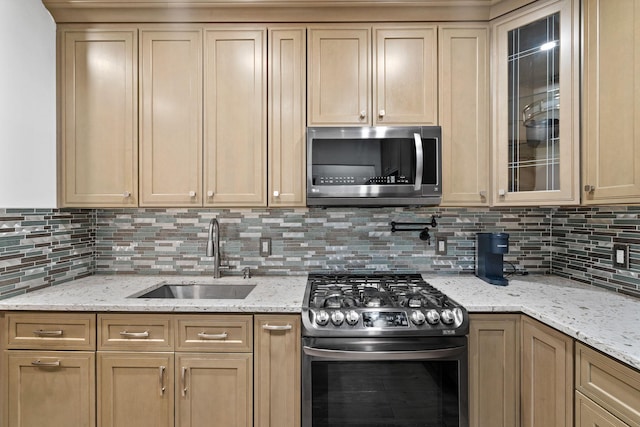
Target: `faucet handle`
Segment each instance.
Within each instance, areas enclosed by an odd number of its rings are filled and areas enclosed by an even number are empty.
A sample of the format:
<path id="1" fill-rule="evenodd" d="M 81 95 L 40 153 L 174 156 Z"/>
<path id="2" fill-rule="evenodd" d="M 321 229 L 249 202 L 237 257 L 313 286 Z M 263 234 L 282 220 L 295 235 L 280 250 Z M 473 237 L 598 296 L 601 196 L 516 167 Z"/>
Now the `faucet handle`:
<path id="1" fill-rule="evenodd" d="M 251 272 L 250 267 L 246 266 L 248 267 L 244 267 L 242 271 L 243 273 L 243 279 L 247 279 L 251 278 Z"/>

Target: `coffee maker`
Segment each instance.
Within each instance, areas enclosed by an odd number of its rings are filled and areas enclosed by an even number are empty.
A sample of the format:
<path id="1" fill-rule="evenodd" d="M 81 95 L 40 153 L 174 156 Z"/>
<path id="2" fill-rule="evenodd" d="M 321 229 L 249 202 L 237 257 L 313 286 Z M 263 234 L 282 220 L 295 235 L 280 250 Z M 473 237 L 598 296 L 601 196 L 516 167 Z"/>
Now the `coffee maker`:
<path id="1" fill-rule="evenodd" d="M 475 275 L 481 279 L 491 284 L 496 285 L 504 286 L 508 285 L 508 281 L 503 274 L 503 255 L 508 253 L 509 241 L 509 234 L 505 233 L 497 233 L 492 232 L 488 233 L 476 233 L 476 256 Z"/>

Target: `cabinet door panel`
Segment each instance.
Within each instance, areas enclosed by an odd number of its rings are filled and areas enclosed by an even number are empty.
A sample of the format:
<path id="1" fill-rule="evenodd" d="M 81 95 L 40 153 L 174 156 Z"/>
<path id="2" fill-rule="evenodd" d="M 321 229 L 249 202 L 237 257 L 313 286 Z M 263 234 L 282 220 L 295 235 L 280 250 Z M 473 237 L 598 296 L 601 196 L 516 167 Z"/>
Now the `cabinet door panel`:
<path id="1" fill-rule="evenodd" d="M 584 147 L 583 152 L 585 193 L 584 202 L 588 204 L 619 203 L 636 203 L 640 201 L 640 4 L 635 0 L 602 1 L 598 0 L 584 1 L 585 37 L 584 62 L 584 95 L 583 128 Z"/>
<path id="2" fill-rule="evenodd" d="M 308 87 L 309 126 L 336 125 L 371 125 L 371 42 L 371 29 L 367 27 L 336 27 L 334 28 L 313 28 L 309 29 L 308 66 L 309 74 Z"/>
<path id="3" fill-rule="evenodd" d="M 226 206 L 266 206 L 266 32 L 265 28 L 240 29 L 236 26 L 205 29 L 205 124 L 204 165 L 205 205 Z"/>
<path id="4" fill-rule="evenodd" d="M 210 353 L 206 354 L 182 353 L 177 353 L 176 360 L 176 371 L 180 376 L 180 380 L 176 382 L 176 394 L 177 398 L 176 419 L 179 427 L 197 427 L 201 426 L 222 427 L 252 427 L 252 382 L 253 374 L 252 365 L 253 359 L 251 353 L 218 354 Z"/>
<path id="5" fill-rule="evenodd" d="M 450 25 L 440 26 L 439 51 L 440 123 L 442 127 L 442 139 L 443 185 L 442 204 L 456 206 L 485 205 L 489 203 L 490 188 L 489 169 L 489 64 L 488 27 L 470 27 Z"/>
<path id="6" fill-rule="evenodd" d="M 470 362 L 469 377 L 470 403 L 469 407 L 470 427 L 517 427 L 520 421 L 519 416 L 519 393 L 520 387 L 519 376 L 520 368 L 519 339 L 520 315 L 480 314 L 475 314 L 470 316 L 469 346 Z"/>
<path id="7" fill-rule="evenodd" d="M 306 131 L 305 97 L 306 79 L 306 29 L 290 28 L 274 28 L 269 31 L 269 138 L 269 183 L 269 206 L 305 206 L 306 178 Z"/>
<path id="8" fill-rule="evenodd" d="M 173 353 L 146 353 L 138 352 L 132 353 L 98 352 L 97 361 L 98 380 L 97 389 L 99 394 L 98 407 L 98 426 L 103 427 L 172 427 L 174 423 L 174 358 Z"/>
<path id="9" fill-rule="evenodd" d="M 493 205 L 550 205 L 579 203 L 579 69 L 579 27 L 578 23 L 579 1 L 562 0 L 555 2 L 537 2 L 526 8 L 496 20 L 493 25 L 495 62 L 493 76 L 494 97 L 493 116 Z"/>
<path id="10" fill-rule="evenodd" d="M 52 352 L 30 351 L 11 351 L 5 352 L 8 365 L 8 425 L 12 427 L 40 427 L 45 426 L 88 427 L 95 426 L 95 352 L 76 352 L 60 351 Z"/>
<path id="11" fill-rule="evenodd" d="M 374 27 L 374 61 L 373 98 L 375 102 L 373 110 L 374 124 L 379 125 L 404 124 L 437 125 L 438 90 L 437 57 L 437 27 L 424 25 L 418 28 L 405 26 L 391 27 Z"/>
<path id="12" fill-rule="evenodd" d="M 523 317 L 522 326 L 522 427 L 572 427 L 573 421 L 573 340 L 559 332 L 527 317 Z"/>
<path id="13" fill-rule="evenodd" d="M 101 29 L 97 30 L 69 29 L 62 27 L 59 33 L 59 70 L 60 100 L 61 202 L 62 206 L 97 206 L 112 207 L 137 205 L 138 183 L 137 150 L 138 138 L 137 115 L 137 31 L 133 29 Z"/>
<path id="14" fill-rule="evenodd" d="M 256 361 L 255 384 L 255 427 L 275 427 L 279 426 L 296 427 L 300 425 L 301 387 L 301 366 L 300 317 L 293 315 L 256 315 L 254 328 L 255 332 L 255 357 Z"/>
<path id="15" fill-rule="evenodd" d="M 143 29 L 140 36 L 141 72 L 141 206 L 182 206 L 201 205 L 202 133 L 202 46 L 200 30 L 179 31 Z"/>

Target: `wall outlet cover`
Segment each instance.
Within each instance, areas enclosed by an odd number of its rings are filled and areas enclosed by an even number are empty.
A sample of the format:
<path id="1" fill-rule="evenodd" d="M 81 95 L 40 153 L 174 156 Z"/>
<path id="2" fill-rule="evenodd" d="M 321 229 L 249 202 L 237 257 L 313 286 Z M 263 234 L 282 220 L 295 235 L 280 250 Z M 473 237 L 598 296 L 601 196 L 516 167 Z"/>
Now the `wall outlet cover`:
<path id="1" fill-rule="evenodd" d="M 629 269 L 629 245 L 625 244 L 614 244 L 612 251 L 612 264 L 614 268 L 625 269 Z"/>
<path id="2" fill-rule="evenodd" d="M 447 237 L 445 236 L 440 235 L 436 235 L 436 246 L 435 253 L 438 255 L 446 255 L 447 253 Z"/>
<path id="3" fill-rule="evenodd" d="M 261 256 L 263 257 L 267 257 L 271 255 L 271 238 L 263 237 L 264 238 L 260 238 L 260 246 L 259 251 Z"/>

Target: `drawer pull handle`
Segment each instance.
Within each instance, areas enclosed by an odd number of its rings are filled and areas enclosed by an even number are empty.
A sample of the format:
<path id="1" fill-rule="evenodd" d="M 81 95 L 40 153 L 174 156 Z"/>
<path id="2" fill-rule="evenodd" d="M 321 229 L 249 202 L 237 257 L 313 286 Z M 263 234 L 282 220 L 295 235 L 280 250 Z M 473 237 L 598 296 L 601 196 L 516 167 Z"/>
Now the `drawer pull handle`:
<path id="1" fill-rule="evenodd" d="M 261 326 L 264 330 L 275 331 L 291 330 L 292 329 L 292 325 L 291 324 L 283 325 L 273 325 L 265 324 Z"/>
<path id="2" fill-rule="evenodd" d="M 49 337 L 60 336 L 64 335 L 62 330 L 44 330 L 40 329 L 40 330 L 33 331 L 34 334 L 41 337 Z"/>
<path id="3" fill-rule="evenodd" d="M 187 368 L 186 367 L 182 367 L 181 379 L 182 385 L 182 389 L 181 391 L 182 397 L 185 397 L 187 392 L 186 379 Z"/>
<path id="4" fill-rule="evenodd" d="M 149 336 L 149 331 L 139 332 L 129 332 L 125 330 L 120 332 L 120 335 L 125 338 L 148 338 Z"/>
<path id="5" fill-rule="evenodd" d="M 30 363 L 34 366 L 43 367 L 58 367 L 60 366 L 60 362 L 59 360 L 52 362 L 43 362 L 39 359 L 32 362 Z"/>
<path id="6" fill-rule="evenodd" d="M 201 339 L 208 340 L 223 340 L 227 338 L 228 336 L 227 332 L 224 332 L 220 334 L 206 334 L 205 332 L 201 332 L 196 335 Z"/>
<path id="7" fill-rule="evenodd" d="M 159 368 L 159 372 L 160 392 L 160 396 L 163 396 L 165 391 L 164 378 L 164 376 L 165 366 L 160 366 Z"/>

